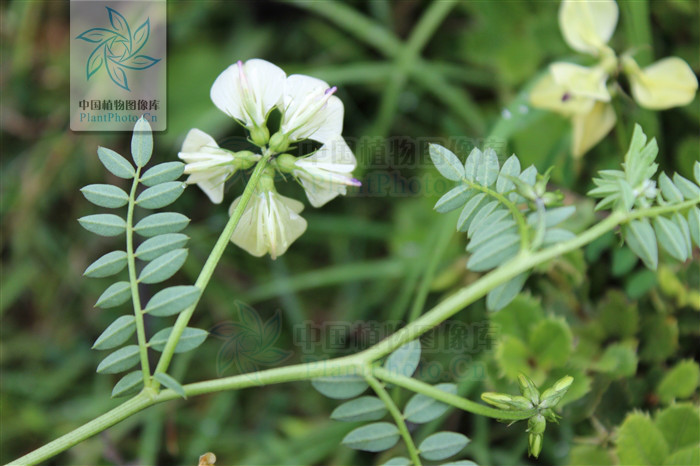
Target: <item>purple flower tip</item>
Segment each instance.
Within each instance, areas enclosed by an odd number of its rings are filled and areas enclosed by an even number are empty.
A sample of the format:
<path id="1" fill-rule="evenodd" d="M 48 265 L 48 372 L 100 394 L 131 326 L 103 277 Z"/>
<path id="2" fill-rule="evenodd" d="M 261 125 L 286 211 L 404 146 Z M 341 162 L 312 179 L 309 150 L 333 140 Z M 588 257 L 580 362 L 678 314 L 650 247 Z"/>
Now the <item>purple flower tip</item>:
<path id="1" fill-rule="evenodd" d="M 334 86 L 330 88 L 329 88 L 325 91 L 325 95 L 330 95 L 334 94 L 337 90 L 337 88 L 338 87 Z"/>
<path id="2" fill-rule="evenodd" d="M 351 180 L 351 184 L 354 186 L 358 187 L 362 186 L 362 183 L 358 180 L 354 178 Z"/>

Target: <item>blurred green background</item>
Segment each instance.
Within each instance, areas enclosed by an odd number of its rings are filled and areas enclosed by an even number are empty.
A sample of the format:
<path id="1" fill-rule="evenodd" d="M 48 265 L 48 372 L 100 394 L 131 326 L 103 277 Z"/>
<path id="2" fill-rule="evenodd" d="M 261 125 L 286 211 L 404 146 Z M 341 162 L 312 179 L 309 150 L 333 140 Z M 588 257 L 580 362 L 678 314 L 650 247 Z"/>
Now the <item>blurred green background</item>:
<path id="1" fill-rule="evenodd" d="M 331 357 L 354 349 L 353 326 L 366 321 L 406 321 L 422 284 L 431 289 L 424 309 L 478 276 L 465 270 L 464 235 L 451 235 L 453 223 L 431 209 L 441 192 L 397 193 L 397 177 L 428 179 L 435 174 L 425 154 L 428 140 L 454 147 L 463 159 L 468 145 L 494 144 L 502 160 L 513 152 L 543 171 L 554 165 L 553 186 L 565 192 L 567 203 L 582 202 L 572 228 L 581 229 L 593 221 L 592 204 L 583 198 L 594 172 L 620 164 L 635 120 L 659 140 L 661 169 L 690 177 L 700 144 L 698 98 L 689 106 L 658 113 L 641 110 L 628 99 L 621 99 L 616 129 L 577 164 L 569 154 L 570 128 L 564 119 L 525 107 L 519 93 L 550 61 L 574 56 L 562 40 L 556 19 L 558 2 L 459 2 L 446 9 L 427 1 L 373 1 L 369 2 L 173 1 L 168 3 L 168 130 L 155 136 L 155 163 L 174 159 L 187 131 L 195 126 L 222 140 L 244 136 L 241 128 L 213 106 L 208 94 L 215 77 L 235 60 L 262 57 L 293 73 L 302 73 L 328 80 L 346 106 L 344 134 L 356 152 L 365 187 L 316 210 L 306 204 L 307 231 L 279 260 L 253 258 L 233 245 L 227 250 L 192 322 L 201 329 L 233 319 L 236 299 L 251 304 L 264 320 L 281 310 L 282 330 L 278 346 L 294 353 L 287 364 L 308 357 Z M 0 460 L 4 463 L 65 433 L 119 403 L 108 396 L 117 377 L 94 374 L 102 354 L 89 349 L 97 336 L 121 311 L 92 308 L 108 280 L 81 278 L 86 265 L 114 247 L 116 239 L 98 239 L 80 228 L 76 219 L 97 211 L 78 192 L 84 184 L 124 181 L 110 178 L 95 156 L 98 144 L 127 153 L 129 133 L 73 133 L 68 127 L 69 2 L 13 1 L 2 3 L 2 100 L 0 107 L 2 139 L 2 252 L 0 358 L 2 369 Z M 548 429 L 539 465 L 577 463 L 571 449 L 575 438 L 597 436 L 591 416 L 611 431 L 631 408 L 654 410 L 660 402 L 653 392 L 669 367 L 684 358 L 699 359 L 697 314 L 687 296 L 698 284 L 698 262 L 664 265 L 658 275 L 647 270 L 610 235 L 581 252 L 546 265 L 526 285 L 533 296 L 515 303 L 537 314 L 563 317 L 583 360 L 544 368 L 504 350 L 508 332 L 489 331 L 489 343 L 468 356 L 485 371 L 462 371 L 460 393 L 475 399 L 483 389 L 514 390 L 512 374 L 520 370 L 538 371 L 539 383 L 573 371 L 579 376 L 579 398 L 565 407 L 562 425 Z M 320 396 L 306 382 L 173 401 L 141 413 L 55 458 L 48 464 L 196 464 L 199 455 L 212 450 L 223 464 L 373 464 L 383 458 L 339 446 L 341 438 L 355 426 L 328 420 L 335 403 Z M 621 18 L 611 45 L 619 52 L 639 46 L 643 63 L 674 54 L 683 58 L 698 72 L 700 59 L 697 1 L 621 2 Z M 473 440 L 462 455 L 483 464 L 521 464 L 528 463 L 523 423 L 510 427 L 452 410 L 440 420 L 442 427 L 463 432 Z M 197 188 L 189 188 L 173 207 L 194 220 L 185 232 L 191 237 L 189 261 L 171 283 L 193 283 L 226 218 L 227 205 L 213 206 Z M 345 321 L 346 345 L 312 355 L 304 354 L 293 338 L 299 324 Z M 212 337 L 194 352 L 176 358 L 172 373 L 185 383 L 217 377 L 216 358 L 222 342 Z M 616 344 L 634 347 L 635 367 L 621 378 L 594 366 L 606 349 Z M 609 333 L 599 316 L 633 311 L 633 328 Z M 481 302 L 455 316 L 457 322 L 490 322 Z M 614 460 L 607 452 L 609 438 L 597 438 L 596 462 Z M 448 370 L 423 376 L 427 381 L 452 381 L 456 375 Z M 226 203 L 243 191 L 241 179 L 227 187 Z M 423 361 L 439 360 L 446 369 L 453 355 L 432 354 Z M 438 428 L 430 423 L 415 430 L 419 439 Z M 390 180 L 387 193 L 371 189 L 379 179 Z M 303 191 L 290 185 L 282 192 L 302 200 Z M 148 320 L 149 335 L 163 323 Z"/>

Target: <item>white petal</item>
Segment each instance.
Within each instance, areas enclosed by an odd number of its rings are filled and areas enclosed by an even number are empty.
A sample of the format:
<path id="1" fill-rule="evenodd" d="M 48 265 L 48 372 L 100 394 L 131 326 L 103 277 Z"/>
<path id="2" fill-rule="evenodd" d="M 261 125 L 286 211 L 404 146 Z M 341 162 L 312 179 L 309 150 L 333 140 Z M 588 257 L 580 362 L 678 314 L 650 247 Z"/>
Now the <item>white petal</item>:
<path id="1" fill-rule="evenodd" d="M 181 151 L 184 152 L 198 152 L 203 147 L 212 147 L 219 148 L 213 137 L 202 131 L 196 128 L 192 128 L 187 134 L 183 143 Z"/>
<path id="2" fill-rule="evenodd" d="M 566 87 L 560 85 L 555 82 L 551 72 L 548 72 L 544 77 L 537 82 L 530 92 L 529 96 L 529 100 L 533 107 L 549 110 L 565 116 L 570 116 L 578 114 L 584 114 L 589 113 L 595 102 L 593 99 L 572 94 L 568 91 Z"/>
<path id="3" fill-rule="evenodd" d="M 219 171 L 219 173 L 203 177 L 201 173 L 194 174 L 189 176 L 186 182 L 189 184 L 196 184 L 210 199 L 214 204 L 219 204 L 223 201 L 224 185 L 229 175 L 228 173 Z"/>
<path id="4" fill-rule="evenodd" d="M 619 8 L 614 0 L 563 0 L 560 6 L 558 18 L 560 27 L 565 40 L 570 47 L 580 52 L 597 55 L 600 49 L 605 46 L 611 38 L 617 24 L 619 13 Z"/>
<path id="5" fill-rule="evenodd" d="M 232 242 L 254 256 L 261 257 L 267 253 L 267 245 L 261 240 L 262 236 L 260 233 L 261 223 L 258 215 L 261 210 L 261 205 L 266 203 L 266 198 L 264 193 L 256 193 L 251 198 L 243 213 L 235 230 L 231 237 Z M 236 206 L 240 203 L 241 197 L 238 197 L 232 204 L 229 210 L 229 215 L 231 215 Z"/>
<path id="6" fill-rule="evenodd" d="M 242 122 L 249 127 L 263 125 L 270 110 L 280 101 L 286 76 L 283 70 L 271 63 L 260 59 L 250 59 L 240 66 L 236 64 L 231 65 L 218 76 L 211 89 L 210 96 L 215 105 L 226 114 Z M 241 72 L 245 75 L 242 81 Z"/>
<path id="7" fill-rule="evenodd" d="M 346 194 L 348 186 L 356 186 L 360 183 L 349 174 L 356 168 L 356 159 L 350 149 L 342 138 L 336 137 L 330 142 L 321 147 L 318 151 L 308 157 L 297 160 L 295 164 L 299 169 L 294 171 L 304 188 L 310 203 L 315 207 L 320 207 L 337 196 Z"/>
<path id="8" fill-rule="evenodd" d="M 606 85 L 607 75 L 603 69 L 596 67 L 587 67 L 571 63 L 559 62 L 550 65 L 549 69 L 552 75 L 554 82 L 567 89 L 573 95 L 591 98 L 600 101 L 609 102 L 611 98 Z"/>
<path id="9" fill-rule="evenodd" d="M 312 139 L 324 143 L 341 134 L 343 125 L 344 108 L 340 99 L 333 95 L 328 95 L 329 87 L 325 81 L 304 75 L 291 75 L 286 79 L 281 105 L 283 113 L 281 128 L 282 132 L 289 135 L 292 142 L 304 139 Z"/>
<path id="10" fill-rule="evenodd" d="M 669 57 L 658 61 L 641 70 L 637 68 L 629 74 L 632 92 L 635 99 L 640 105 L 648 109 L 661 110 L 686 105 L 693 101 L 698 87 L 698 81 L 690 66 L 683 60 L 677 57 Z"/>
<path id="11" fill-rule="evenodd" d="M 305 231 L 307 223 L 299 214 L 303 208 L 303 204 L 293 199 L 269 191 L 261 193 L 256 193 L 251 199 L 243 214 L 239 223 L 230 240 L 251 254 L 260 257 L 269 252 L 273 259 L 284 253 L 293 242 Z M 229 213 L 231 214 L 240 201 L 239 197 L 231 206 Z"/>
<path id="12" fill-rule="evenodd" d="M 572 151 L 574 157 L 579 158 L 606 136 L 611 131 L 615 124 L 616 120 L 616 115 L 611 104 L 597 101 L 589 113 L 581 115 L 575 115 L 572 120 L 573 126 Z"/>

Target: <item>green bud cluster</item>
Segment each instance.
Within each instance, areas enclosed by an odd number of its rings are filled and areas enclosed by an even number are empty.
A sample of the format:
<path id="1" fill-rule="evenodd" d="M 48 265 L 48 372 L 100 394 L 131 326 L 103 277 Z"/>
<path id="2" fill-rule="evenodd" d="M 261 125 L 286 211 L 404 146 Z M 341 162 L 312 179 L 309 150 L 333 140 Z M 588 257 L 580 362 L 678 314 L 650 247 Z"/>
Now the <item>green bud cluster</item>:
<path id="1" fill-rule="evenodd" d="M 569 376 L 564 377 L 556 382 L 541 394 L 532 380 L 524 374 L 519 374 L 518 379 L 519 388 L 522 396 L 515 396 L 501 393 L 487 392 L 481 395 L 482 400 L 504 411 L 527 410 L 535 409 L 536 413 L 528 419 L 528 454 L 537 458 L 542 450 L 543 434 L 546 428 L 546 422 L 558 422 L 559 417 L 553 410 L 565 395 L 573 382 L 573 378 Z"/>

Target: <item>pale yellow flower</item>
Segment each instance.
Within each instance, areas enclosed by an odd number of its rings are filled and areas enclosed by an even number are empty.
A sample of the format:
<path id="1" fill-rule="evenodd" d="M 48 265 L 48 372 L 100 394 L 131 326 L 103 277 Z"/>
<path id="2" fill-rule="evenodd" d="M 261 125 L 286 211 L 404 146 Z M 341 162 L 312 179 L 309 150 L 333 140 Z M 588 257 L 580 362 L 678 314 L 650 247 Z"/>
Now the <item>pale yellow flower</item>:
<path id="1" fill-rule="evenodd" d="M 658 61 L 642 69 L 630 57 L 625 57 L 623 65 L 629 77 L 633 96 L 640 105 L 648 109 L 661 110 L 686 105 L 693 101 L 698 87 L 698 80 L 689 65 L 683 60 L 677 57 L 669 57 Z"/>

